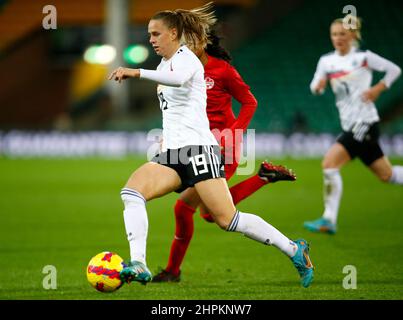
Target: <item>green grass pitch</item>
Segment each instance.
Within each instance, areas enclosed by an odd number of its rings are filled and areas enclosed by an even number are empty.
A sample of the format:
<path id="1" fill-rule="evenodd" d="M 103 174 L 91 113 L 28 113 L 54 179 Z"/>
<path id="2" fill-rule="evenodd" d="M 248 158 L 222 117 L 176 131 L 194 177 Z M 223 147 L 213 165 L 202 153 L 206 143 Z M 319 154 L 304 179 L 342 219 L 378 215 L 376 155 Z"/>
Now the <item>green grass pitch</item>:
<path id="1" fill-rule="evenodd" d="M 91 257 L 100 252 L 110 250 L 127 259 L 129 252 L 124 229 L 122 204 L 119 193 L 133 169 L 137 168 L 145 159 L 129 158 L 122 160 L 85 159 L 79 160 L 38 159 L 20 160 L 0 158 L 0 205 L 1 221 L 0 244 L 0 299 L 265 299 L 403 299 L 403 187 L 380 183 L 359 161 L 354 161 L 342 170 L 344 189 L 339 218 L 339 232 L 334 236 L 312 234 L 302 228 L 303 220 L 318 218 L 322 210 L 322 178 L 319 160 L 298 160 L 286 159 L 274 161 L 294 169 L 298 176 L 297 182 L 281 182 L 266 186 L 237 206 L 241 210 L 258 214 L 291 238 L 304 237 L 311 243 L 311 257 L 316 269 L 314 282 L 309 289 L 302 288 L 296 271 L 287 257 L 274 248 L 262 245 L 239 234 L 222 232 L 217 226 L 205 222 L 195 214 L 195 234 L 182 269 L 182 282 L 178 283 L 140 285 L 136 283 L 125 285 L 113 294 L 99 293 L 88 285 L 86 278 L 86 267 Z M 150 268 L 154 273 L 159 267 L 165 267 L 174 230 L 173 207 L 177 195 L 173 193 L 147 204 L 149 216 L 149 230 L 147 260 Z M 57 269 L 57 290 L 45 290 L 42 285 L 44 275 L 41 270 L 47 265 L 54 265 Z M 343 268 L 348 264 L 357 268 L 357 289 L 343 289 Z M 230 185 L 244 178 L 235 176 Z M 403 164 L 403 159 L 394 159 L 394 163 Z"/>

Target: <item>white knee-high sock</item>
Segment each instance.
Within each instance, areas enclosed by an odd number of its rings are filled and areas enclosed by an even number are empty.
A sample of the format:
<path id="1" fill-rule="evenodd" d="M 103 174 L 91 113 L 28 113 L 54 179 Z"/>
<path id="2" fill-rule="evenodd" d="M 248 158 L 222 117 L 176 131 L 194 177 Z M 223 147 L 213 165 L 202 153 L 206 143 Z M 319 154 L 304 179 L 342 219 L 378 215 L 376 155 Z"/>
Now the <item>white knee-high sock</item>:
<path id="1" fill-rule="evenodd" d="M 139 261 L 146 264 L 146 243 L 148 231 L 148 219 L 145 205 L 146 202 L 143 196 L 138 192 L 132 189 L 124 188 L 121 192 L 121 197 L 124 204 L 124 217 L 125 227 L 130 248 L 131 261 Z"/>
<path id="2" fill-rule="evenodd" d="M 392 169 L 392 175 L 389 181 L 390 183 L 395 184 L 403 185 L 403 166 L 393 166 Z"/>
<path id="3" fill-rule="evenodd" d="M 228 231 L 234 231 L 239 232 L 243 234 L 247 237 L 267 245 L 272 245 L 278 248 L 284 253 L 290 257 L 294 256 L 297 250 L 297 247 L 295 243 L 289 239 L 278 230 L 257 215 L 246 213 L 241 212 L 237 210 L 227 230 Z"/>
<path id="4" fill-rule="evenodd" d="M 325 209 L 322 217 L 328 220 L 332 223 L 336 225 L 341 196 L 343 187 L 342 183 L 342 179 L 340 174 L 339 169 L 323 169 L 324 185 L 324 201 Z"/>

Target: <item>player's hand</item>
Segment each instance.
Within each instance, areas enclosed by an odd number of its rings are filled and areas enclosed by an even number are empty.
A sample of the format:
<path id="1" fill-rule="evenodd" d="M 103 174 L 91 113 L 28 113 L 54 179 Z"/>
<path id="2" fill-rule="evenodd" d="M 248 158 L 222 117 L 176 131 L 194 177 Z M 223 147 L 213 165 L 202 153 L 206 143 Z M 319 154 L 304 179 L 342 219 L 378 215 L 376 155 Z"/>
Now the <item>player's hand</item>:
<path id="1" fill-rule="evenodd" d="M 136 78 L 140 77 L 140 70 L 138 69 L 134 69 L 119 67 L 112 72 L 109 77 L 108 80 L 114 80 L 119 82 L 120 84 L 121 82 L 121 81 L 131 77 Z"/>
<path id="2" fill-rule="evenodd" d="M 322 94 L 324 91 L 326 87 L 327 83 L 327 79 L 325 78 L 324 78 L 320 80 L 318 84 L 314 90 L 316 94 Z"/>
<path id="3" fill-rule="evenodd" d="M 364 102 L 375 102 L 378 98 L 380 95 L 386 88 L 385 84 L 382 81 L 380 82 L 369 89 L 362 94 L 362 98 Z"/>

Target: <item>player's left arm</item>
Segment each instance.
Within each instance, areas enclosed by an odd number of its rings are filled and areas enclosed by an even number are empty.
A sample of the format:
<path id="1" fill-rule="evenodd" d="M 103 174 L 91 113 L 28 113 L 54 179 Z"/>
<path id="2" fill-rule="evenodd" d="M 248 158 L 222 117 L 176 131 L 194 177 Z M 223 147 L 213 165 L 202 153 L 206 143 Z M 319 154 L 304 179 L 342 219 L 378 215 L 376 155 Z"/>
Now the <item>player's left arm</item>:
<path id="1" fill-rule="evenodd" d="M 237 129 L 240 129 L 244 131 L 248 128 L 250 122 L 256 110 L 258 104 L 256 99 L 250 90 L 250 88 L 244 81 L 240 75 L 237 71 L 233 66 L 229 65 L 226 71 L 225 80 L 225 86 L 231 96 L 235 98 L 241 105 L 239 115 L 230 129 L 233 131 Z"/>
<path id="2" fill-rule="evenodd" d="M 373 70 L 380 72 L 384 72 L 385 76 L 376 84 L 363 93 L 363 101 L 376 101 L 382 92 L 391 87 L 392 83 L 401 75 L 401 70 L 399 66 L 388 60 L 368 50 L 366 55 L 367 59 L 368 67 Z"/>

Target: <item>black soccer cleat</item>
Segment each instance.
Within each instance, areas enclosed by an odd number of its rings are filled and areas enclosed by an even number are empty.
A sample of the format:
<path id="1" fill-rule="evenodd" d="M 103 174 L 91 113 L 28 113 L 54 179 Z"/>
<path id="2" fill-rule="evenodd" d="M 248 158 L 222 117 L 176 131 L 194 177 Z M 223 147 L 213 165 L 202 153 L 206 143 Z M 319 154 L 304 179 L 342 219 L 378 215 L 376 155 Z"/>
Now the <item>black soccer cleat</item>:
<path id="1" fill-rule="evenodd" d="M 296 176 L 292 171 L 281 165 L 274 165 L 270 162 L 264 161 L 261 165 L 259 170 L 258 172 L 258 176 L 268 182 L 273 183 L 279 181 L 294 181 L 296 180 Z"/>
<path id="2" fill-rule="evenodd" d="M 157 274 L 153 277 L 152 282 L 180 282 L 180 271 L 178 275 L 176 275 L 163 269 Z"/>

